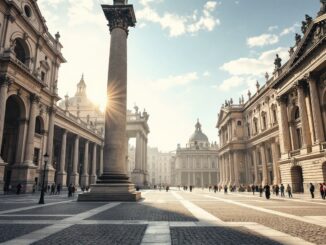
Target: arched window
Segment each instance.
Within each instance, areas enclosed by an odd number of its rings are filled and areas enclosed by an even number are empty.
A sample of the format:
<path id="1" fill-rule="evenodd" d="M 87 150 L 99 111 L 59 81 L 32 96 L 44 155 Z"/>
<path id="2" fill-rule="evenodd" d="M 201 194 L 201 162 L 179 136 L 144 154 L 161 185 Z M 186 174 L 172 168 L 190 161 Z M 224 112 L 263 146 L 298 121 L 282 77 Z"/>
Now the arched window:
<path id="1" fill-rule="evenodd" d="M 30 59 L 29 55 L 29 51 L 27 46 L 24 40 L 17 38 L 16 40 L 15 38 L 15 43 L 14 52 L 16 56 L 17 59 L 21 62 L 27 66 L 28 66 L 29 60 Z"/>

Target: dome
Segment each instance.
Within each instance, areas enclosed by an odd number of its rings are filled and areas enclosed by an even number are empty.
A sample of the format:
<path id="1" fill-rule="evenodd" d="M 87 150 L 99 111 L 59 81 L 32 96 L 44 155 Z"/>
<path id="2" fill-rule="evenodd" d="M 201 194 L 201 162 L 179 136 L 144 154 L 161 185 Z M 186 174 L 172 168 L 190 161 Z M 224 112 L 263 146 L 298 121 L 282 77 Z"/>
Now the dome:
<path id="1" fill-rule="evenodd" d="M 197 120 L 197 122 L 195 126 L 195 131 L 191 136 L 189 140 L 189 143 L 209 143 L 208 138 L 202 131 L 201 128 L 201 123 L 200 125 L 199 120 Z"/>

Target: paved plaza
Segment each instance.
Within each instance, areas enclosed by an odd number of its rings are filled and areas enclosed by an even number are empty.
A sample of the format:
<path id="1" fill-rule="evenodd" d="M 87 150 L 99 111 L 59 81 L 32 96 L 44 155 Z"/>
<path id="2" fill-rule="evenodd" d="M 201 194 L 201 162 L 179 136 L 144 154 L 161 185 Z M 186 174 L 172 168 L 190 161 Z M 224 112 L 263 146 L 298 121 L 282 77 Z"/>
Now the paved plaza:
<path id="1" fill-rule="evenodd" d="M 191 193 L 173 188 L 169 192 L 156 190 L 147 190 L 142 192 L 143 199 L 136 203 L 126 202 L 122 203 L 118 202 L 76 202 L 76 196 L 72 199 L 68 199 L 65 194 L 58 196 L 46 196 L 46 205 L 37 205 L 39 195 L 9 195 L 0 197 L 0 243 L 5 244 L 129 244 L 171 244 L 175 245 L 182 244 L 289 244 L 297 245 L 306 244 L 326 244 L 326 202 L 318 198 L 312 200 L 307 196 L 298 195 L 291 199 L 272 196 L 271 201 L 249 193 L 231 193 L 225 194 L 221 192 L 215 193 L 200 189 L 195 190 Z"/>

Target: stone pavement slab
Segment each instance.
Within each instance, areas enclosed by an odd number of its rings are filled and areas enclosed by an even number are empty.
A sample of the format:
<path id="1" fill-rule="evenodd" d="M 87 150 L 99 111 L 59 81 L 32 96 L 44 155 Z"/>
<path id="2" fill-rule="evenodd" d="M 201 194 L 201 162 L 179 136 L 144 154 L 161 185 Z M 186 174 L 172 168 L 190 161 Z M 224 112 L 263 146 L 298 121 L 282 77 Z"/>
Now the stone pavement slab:
<path id="1" fill-rule="evenodd" d="M 47 226 L 48 225 L 36 224 L 0 224 L 0 242 L 4 242 L 12 239 L 18 236 L 21 236 L 43 228 Z"/>
<path id="2" fill-rule="evenodd" d="M 123 203 L 115 208 L 98 214 L 95 216 L 88 218 L 95 220 L 137 220 L 160 221 L 198 221 L 188 210 L 178 203 L 168 204 L 159 204 L 137 203 Z"/>
<path id="3" fill-rule="evenodd" d="M 65 245 L 67 244 L 72 245 L 76 244 L 91 245 L 95 244 L 98 245 L 108 245 L 106 244 L 115 245 L 137 245 L 141 243 L 141 240 L 145 232 L 146 225 L 105 225 L 75 225 L 63 230 L 63 231 L 53 234 L 37 242 L 33 243 L 35 245 Z"/>

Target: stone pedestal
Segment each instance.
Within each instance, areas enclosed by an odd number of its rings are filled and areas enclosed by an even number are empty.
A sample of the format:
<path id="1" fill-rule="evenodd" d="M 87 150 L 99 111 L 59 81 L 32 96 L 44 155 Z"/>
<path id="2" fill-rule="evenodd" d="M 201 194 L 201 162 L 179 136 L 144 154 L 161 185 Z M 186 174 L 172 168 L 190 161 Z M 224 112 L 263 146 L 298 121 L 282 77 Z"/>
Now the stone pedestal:
<path id="1" fill-rule="evenodd" d="M 78 201 L 105 201 L 103 202 L 110 201 L 136 201 L 140 199 L 141 197 L 141 193 L 135 191 L 134 184 L 122 183 L 112 183 L 108 184 L 101 184 L 91 185 L 91 190 L 89 193 L 85 193 L 78 196 Z"/>
<path id="2" fill-rule="evenodd" d="M 81 178 L 81 187 L 87 187 L 89 184 L 89 175 L 82 175 Z"/>
<path id="3" fill-rule="evenodd" d="M 37 168 L 38 167 L 29 165 L 21 164 L 22 165 L 17 164 L 12 167 L 12 173 L 11 180 L 12 190 L 15 191 L 18 184 L 21 184 L 22 186 L 21 192 L 23 193 L 27 193 L 32 192 L 33 188 L 33 186 L 35 183 L 35 177 L 37 176 L 36 172 Z"/>
<path id="4" fill-rule="evenodd" d="M 79 186 L 79 174 L 78 173 L 73 173 L 71 176 L 69 185 L 70 184 L 71 184 L 75 186 L 75 187 Z"/>
<path id="5" fill-rule="evenodd" d="M 90 184 L 96 184 L 97 176 L 95 175 L 91 175 L 90 178 Z"/>

